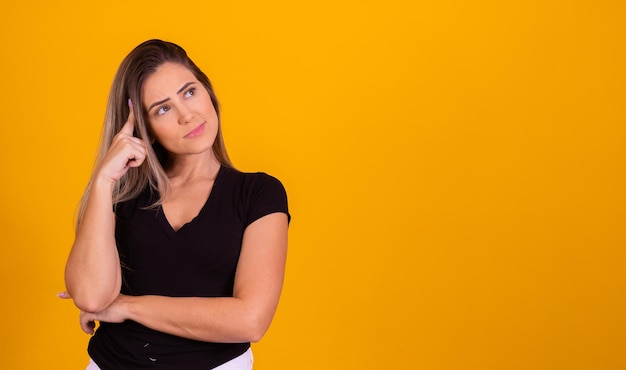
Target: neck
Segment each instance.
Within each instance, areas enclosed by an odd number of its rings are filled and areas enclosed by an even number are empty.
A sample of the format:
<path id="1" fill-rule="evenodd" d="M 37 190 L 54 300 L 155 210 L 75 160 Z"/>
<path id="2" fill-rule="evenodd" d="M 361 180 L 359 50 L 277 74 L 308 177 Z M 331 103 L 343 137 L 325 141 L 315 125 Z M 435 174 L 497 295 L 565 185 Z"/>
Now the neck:
<path id="1" fill-rule="evenodd" d="M 171 184 L 191 182 L 198 180 L 214 180 L 220 167 L 220 164 L 211 151 L 209 155 L 192 155 L 178 156 L 169 159 L 171 163 L 167 166 L 166 172 Z"/>

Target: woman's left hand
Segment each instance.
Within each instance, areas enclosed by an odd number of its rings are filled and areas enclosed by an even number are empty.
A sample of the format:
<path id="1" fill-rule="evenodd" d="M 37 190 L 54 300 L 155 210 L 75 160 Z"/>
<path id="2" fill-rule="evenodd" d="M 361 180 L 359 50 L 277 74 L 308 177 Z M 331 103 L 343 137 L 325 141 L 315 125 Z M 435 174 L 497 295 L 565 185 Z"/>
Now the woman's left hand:
<path id="1" fill-rule="evenodd" d="M 126 295 L 120 294 L 107 308 L 99 312 L 94 313 L 82 311 L 80 313 L 80 324 L 81 328 L 85 333 L 94 335 L 95 321 L 99 321 L 111 323 L 120 323 L 128 319 L 128 314 L 125 308 L 125 303 L 128 298 Z M 71 299 L 71 296 L 65 292 L 58 294 L 59 297 L 65 299 Z"/>

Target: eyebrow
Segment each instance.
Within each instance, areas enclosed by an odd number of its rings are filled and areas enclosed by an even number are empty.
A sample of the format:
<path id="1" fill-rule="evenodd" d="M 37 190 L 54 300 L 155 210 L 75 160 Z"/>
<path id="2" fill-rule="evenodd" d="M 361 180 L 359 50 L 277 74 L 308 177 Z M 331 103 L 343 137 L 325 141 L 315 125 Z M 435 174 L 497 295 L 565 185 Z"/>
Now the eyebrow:
<path id="1" fill-rule="evenodd" d="M 154 107 L 164 103 L 170 100 L 170 98 L 168 98 L 155 102 L 149 106 L 148 111 L 147 109 L 148 112 L 152 110 Z M 183 91 L 188 87 L 196 82 L 192 81 L 184 84 L 176 93 L 176 95 L 180 94 Z"/>

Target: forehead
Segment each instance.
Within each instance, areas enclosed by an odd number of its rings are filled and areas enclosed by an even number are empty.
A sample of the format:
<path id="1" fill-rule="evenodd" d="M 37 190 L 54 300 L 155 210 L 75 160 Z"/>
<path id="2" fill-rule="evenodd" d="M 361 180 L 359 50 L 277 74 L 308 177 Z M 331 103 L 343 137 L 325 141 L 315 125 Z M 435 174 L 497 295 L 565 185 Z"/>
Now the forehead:
<path id="1" fill-rule="evenodd" d="M 147 77 L 142 87 L 144 99 L 147 103 L 152 100 L 166 98 L 176 94 L 179 89 L 188 82 L 198 82 L 198 81 L 191 71 L 181 64 L 173 63 L 165 63 L 158 67 L 156 71 Z"/>

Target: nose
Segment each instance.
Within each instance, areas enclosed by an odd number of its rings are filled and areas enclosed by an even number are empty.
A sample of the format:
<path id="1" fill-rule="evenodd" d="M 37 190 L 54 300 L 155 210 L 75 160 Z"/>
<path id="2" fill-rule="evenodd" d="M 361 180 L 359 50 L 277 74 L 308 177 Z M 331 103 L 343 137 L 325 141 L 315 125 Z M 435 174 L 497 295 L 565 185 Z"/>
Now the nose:
<path id="1" fill-rule="evenodd" d="M 189 123 L 193 121 L 194 115 L 193 113 L 190 109 L 183 105 L 179 108 L 179 116 L 178 118 L 179 124 L 184 125 Z"/>

